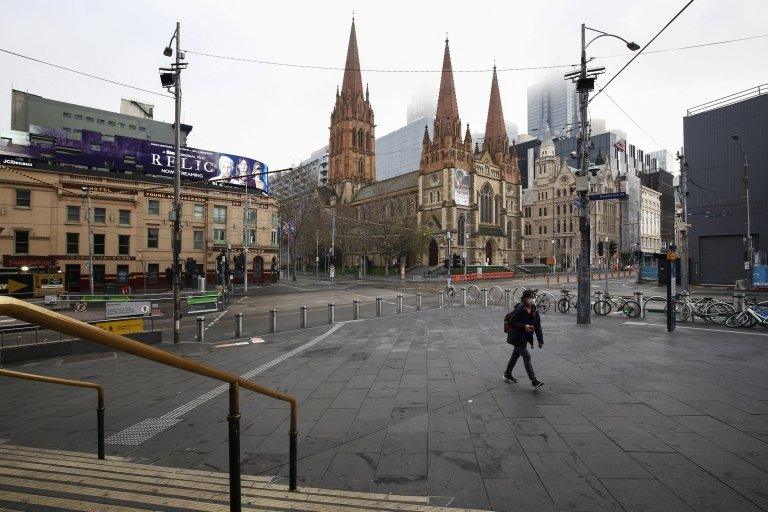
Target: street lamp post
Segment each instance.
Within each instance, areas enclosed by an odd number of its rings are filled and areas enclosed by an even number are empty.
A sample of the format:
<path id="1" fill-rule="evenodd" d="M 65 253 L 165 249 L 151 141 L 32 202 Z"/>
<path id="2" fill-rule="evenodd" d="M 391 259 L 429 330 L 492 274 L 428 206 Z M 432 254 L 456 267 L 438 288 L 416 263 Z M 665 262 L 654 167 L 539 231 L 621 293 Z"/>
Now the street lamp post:
<path id="1" fill-rule="evenodd" d="M 180 267 L 181 233 L 180 216 L 181 212 L 180 193 L 181 176 L 180 171 L 180 156 L 181 134 L 180 124 L 181 110 L 181 72 L 188 65 L 182 61 L 184 56 L 180 48 L 180 23 L 177 22 L 175 31 L 168 45 L 163 52 L 164 56 L 169 57 L 175 53 L 175 59 L 170 68 L 160 68 L 160 76 L 162 85 L 169 90 L 173 88 L 175 103 L 174 138 L 174 201 L 172 214 L 173 226 L 172 246 L 173 256 L 173 304 L 174 332 L 173 337 L 174 343 L 180 343 L 181 327 L 180 286 Z M 170 45 L 175 41 L 175 52 Z"/>
<path id="2" fill-rule="evenodd" d="M 587 324 L 591 323 L 590 304 L 591 287 L 590 274 L 590 229 L 588 193 L 589 189 L 589 125 L 588 114 L 589 92 L 594 89 L 595 77 L 604 72 L 604 68 L 587 69 L 586 49 L 595 40 L 602 37 L 612 37 L 622 40 L 630 50 L 635 51 L 641 48 L 636 43 L 627 41 L 619 36 L 588 27 L 582 23 L 581 28 L 581 49 L 580 70 L 565 74 L 565 79 L 576 82 L 579 95 L 580 111 L 580 134 L 578 155 L 580 159 L 580 168 L 577 174 L 577 190 L 580 196 L 579 205 L 580 253 L 578 263 L 578 285 L 577 324 Z M 586 30 L 598 33 L 592 40 L 586 42 Z"/>
<path id="3" fill-rule="evenodd" d="M 745 239 L 747 251 L 747 261 L 744 266 L 747 274 L 747 282 L 750 289 L 752 288 L 752 282 L 753 276 L 752 267 L 754 263 L 754 250 L 751 229 L 750 204 L 750 199 L 749 182 L 747 157 L 740 139 L 739 134 L 735 133 L 731 137 L 738 145 L 743 157 L 743 182 L 745 190 L 746 214 L 746 228 L 747 230 Z"/>

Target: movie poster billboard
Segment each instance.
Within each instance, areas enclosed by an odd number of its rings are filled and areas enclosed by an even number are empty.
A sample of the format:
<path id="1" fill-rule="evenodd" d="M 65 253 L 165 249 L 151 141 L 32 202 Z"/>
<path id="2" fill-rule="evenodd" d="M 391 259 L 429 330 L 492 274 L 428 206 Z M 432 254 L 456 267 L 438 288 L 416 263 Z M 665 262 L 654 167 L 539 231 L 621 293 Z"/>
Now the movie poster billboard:
<path id="1" fill-rule="evenodd" d="M 104 136 L 98 132 L 82 130 L 80 140 L 69 138 L 63 130 L 31 125 L 29 145 L 14 144 L 4 139 L 0 142 L 0 155 L 3 161 L 11 164 L 15 162 L 31 167 L 38 163 L 53 162 L 134 172 L 152 176 L 173 177 L 175 170 L 175 153 L 173 144 L 121 136 Z M 269 192 L 268 167 L 262 162 L 248 157 L 187 147 L 182 147 L 180 151 L 180 169 L 182 180 L 220 182 Z"/>
<path id="2" fill-rule="evenodd" d="M 470 183 L 470 177 L 467 171 L 460 169 L 453 169 L 454 200 L 457 205 L 462 206 L 469 206 L 470 194 L 469 195 Z"/>

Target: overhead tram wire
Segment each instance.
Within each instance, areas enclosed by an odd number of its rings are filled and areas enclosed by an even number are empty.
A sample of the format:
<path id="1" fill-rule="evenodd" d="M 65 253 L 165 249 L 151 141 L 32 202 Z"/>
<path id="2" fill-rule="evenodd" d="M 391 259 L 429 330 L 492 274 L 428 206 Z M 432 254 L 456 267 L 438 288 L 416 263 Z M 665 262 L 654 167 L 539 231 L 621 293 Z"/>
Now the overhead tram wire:
<path id="1" fill-rule="evenodd" d="M 588 103 L 591 103 L 595 98 L 599 96 L 601 92 L 610 85 L 610 83 L 618 77 L 633 61 L 643 53 L 646 48 L 650 45 L 692 4 L 695 0 L 689 0 L 683 8 L 662 27 L 650 41 L 637 52 L 631 58 L 617 73 L 613 75 L 603 87 L 589 99 Z"/>
<path id="2" fill-rule="evenodd" d="M 759 34 L 761 35 L 750 36 L 739 38 L 701 43 L 692 45 L 654 50 L 646 51 L 642 54 L 647 56 L 647 55 L 671 52 L 719 45 L 740 42 L 768 37 L 768 34 Z M 624 53 L 622 54 L 606 55 L 593 57 L 594 59 L 613 58 L 631 56 L 635 53 Z"/>

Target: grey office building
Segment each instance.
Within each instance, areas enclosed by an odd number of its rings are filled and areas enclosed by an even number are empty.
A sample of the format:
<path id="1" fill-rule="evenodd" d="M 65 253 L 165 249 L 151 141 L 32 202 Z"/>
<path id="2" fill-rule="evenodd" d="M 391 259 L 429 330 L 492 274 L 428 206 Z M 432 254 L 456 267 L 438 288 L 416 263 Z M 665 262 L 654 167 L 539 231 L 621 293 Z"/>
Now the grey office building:
<path id="1" fill-rule="evenodd" d="M 730 136 L 738 134 L 748 161 L 749 179 L 751 231 L 755 253 L 761 263 L 766 261 L 766 239 L 768 231 L 768 145 L 765 138 L 768 133 L 768 83 L 756 87 L 689 109 L 683 120 L 685 153 L 689 166 L 688 205 L 690 277 L 692 283 L 707 284 L 731 284 L 746 277 L 745 262 L 747 223 L 747 210 L 745 189 L 743 179 L 743 155 L 736 141 Z"/>
<path id="2" fill-rule="evenodd" d="M 153 120 L 153 106 L 133 100 L 122 99 L 121 111 L 130 113 L 120 113 L 49 99 L 22 91 L 12 90 L 11 109 L 11 129 L 23 132 L 30 132 L 30 126 L 39 126 L 63 130 L 70 139 L 80 140 L 82 130 L 88 130 L 111 136 L 121 136 L 174 144 L 174 124 Z M 186 147 L 186 139 L 193 126 L 181 123 L 181 144 Z"/>
<path id="3" fill-rule="evenodd" d="M 566 136 L 578 121 L 578 99 L 575 86 L 572 82 L 564 80 L 563 74 L 556 74 L 529 87 L 527 91 L 527 127 L 529 134 L 541 139 L 548 127 L 554 136 Z"/>
<path id="4" fill-rule="evenodd" d="M 425 125 L 429 131 L 431 138 L 433 134 L 434 117 L 421 117 L 398 129 L 376 139 L 376 180 L 381 181 L 411 172 L 419 169 Z"/>

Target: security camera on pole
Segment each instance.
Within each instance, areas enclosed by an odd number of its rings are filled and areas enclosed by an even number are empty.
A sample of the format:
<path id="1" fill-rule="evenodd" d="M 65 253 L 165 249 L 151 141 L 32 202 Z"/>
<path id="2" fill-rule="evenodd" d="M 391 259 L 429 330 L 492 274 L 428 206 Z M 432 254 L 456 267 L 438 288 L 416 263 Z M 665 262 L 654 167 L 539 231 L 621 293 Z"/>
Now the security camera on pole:
<path id="1" fill-rule="evenodd" d="M 578 263 L 578 285 L 577 324 L 589 324 L 591 320 L 590 309 L 591 284 L 590 277 L 591 264 L 590 259 L 590 229 L 588 192 L 590 183 L 589 176 L 589 138 L 590 134 L 588 117 L 589 92 L 594 89 L 595 76 L 604 73 L 605 67 L 587 69 L 586 48 L 597 39 L 605 36 L 617 38 L 625 42 L 630 50 L 635 51 L 641 48 L 636 43 L 627 41 L 621 37 L 588 27 L 582 23 L 581 28 L 581 55 L 580 70 L 566 74 L 565 79 L 576 83 L 580 106 L 580 132 L 578 154 L 580 161 L 580 168 L 577 172 L 576 179 L 576 187 L 579 194 L 579 208 L 580 253 Z M 598 33 L 588 44 L 586 41 L 586 30 Z"/>
<path id="2" fill-rule="evenodd" d="M 180 23 L 177 22 L 175 31 L 168 45 L 163 52 L 164 56 L 169 57 L 175 53 L 175 59 L 170 68 L 160 68 L 160 76 L 162 85 L 169 91 L 173 88 L 175 101 L 174 142 L 174 202 L 171 214 L 173 225 L 172 247 L 173 253 L 173 307 L 174 329 L 174 343 L 180 343 L 181 325 L 180 288 L 180 261 L 181 241 L 180 218 L 181 209 L 180 204 L 180 156 L 181 134 L 180 126 L 181 108 L 181 88 L 180 83 L 181 71 L 186 68 L 187 64 L 183 62 L 184 56 L 180 49 Z M 175 52 L 170 45 L 175 41 Z"/>

